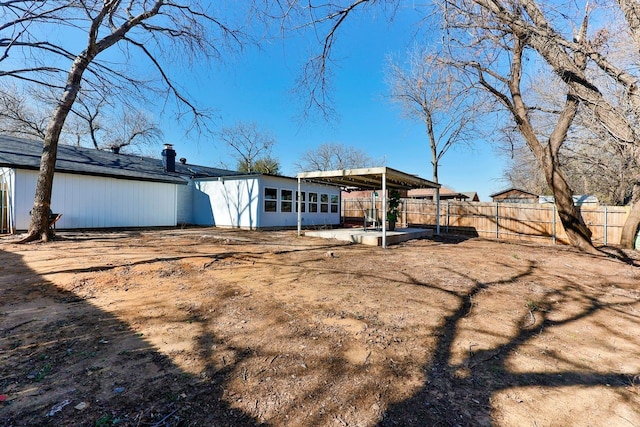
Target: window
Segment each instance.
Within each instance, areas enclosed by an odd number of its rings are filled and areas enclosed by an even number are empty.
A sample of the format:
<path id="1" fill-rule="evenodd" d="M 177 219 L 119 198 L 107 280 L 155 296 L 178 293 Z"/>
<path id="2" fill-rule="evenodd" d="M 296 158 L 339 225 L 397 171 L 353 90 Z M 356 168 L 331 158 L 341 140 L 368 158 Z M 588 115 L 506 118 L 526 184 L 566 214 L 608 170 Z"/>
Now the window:
<path id="1" fill-rule="evenodd" d="M 292 212 L 292 200 L 293 192 L 292 190 L 288 190 L 282 189 L 281 192 L 281 212 Z"/>
<path id="2" fill-rule="evenodd" d="M 271 188 L 264 188 L 264 212 L 277 212 L 277 189 Z"/>
<path id="3" fill-rule="evenodd" d="M 327 194 L 321 194 L 320 197 L 320 203 L 321 201 L 320 207 L 320 211 L 323 213 L 328 213 L 328 205 L 329 199 Z"/>
<path id="4" fill-rule="evenodd" d="M 330 196 L 331 204 L 331 213 L 338 213 L 339 211 L 339 196 L 337 195 L 332 195 Z"/>
<path id="5" fill-rule="evenodd" d="M 311 193 L 310 191 L 309 196 L 309 211 L 310 213 L 314 213 L 318 212 L 318 194 L 316 193 Z"/>
<path id="6" fill-rule="evenodd" d="M 305 192 L 301 192 L 301 193 L 296 192 L 296 203 L 297 201 L 298 203 L 298 194 L 301 194 L 301 201 L 300 199 L 301 205 L 301 212 L 304 213 L 306 204 L 305 205 L 306 200 L 305 198 L 306 194 Z M 295 208 L 297 213 L 298 209 L 298 205 L 297 203 Z"/>

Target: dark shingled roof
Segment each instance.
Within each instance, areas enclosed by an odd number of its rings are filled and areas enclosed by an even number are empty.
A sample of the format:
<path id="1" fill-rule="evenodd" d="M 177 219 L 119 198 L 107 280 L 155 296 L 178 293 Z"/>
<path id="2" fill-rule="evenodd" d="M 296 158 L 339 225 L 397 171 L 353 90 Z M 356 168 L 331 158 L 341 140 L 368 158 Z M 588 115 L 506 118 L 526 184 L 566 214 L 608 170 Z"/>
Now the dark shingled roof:
<path id="1" fill-rule="evenodd" d="M 164 171 L 162 160 L 126 154 L 116 154 L 112 152 L 65 145 L 60 144 L 58 148 L 56 167 L 56 171 L 69 173 L 117 178 L 182 184 L 186 184 L 185 176 L 196 178 L 242 175 L 238 172 L 196 165 L 184 164 L 176 161 L 174 173 Z M 39 170 L 43 142 L 4 135 L 0 135 L 0 167 Z"/>

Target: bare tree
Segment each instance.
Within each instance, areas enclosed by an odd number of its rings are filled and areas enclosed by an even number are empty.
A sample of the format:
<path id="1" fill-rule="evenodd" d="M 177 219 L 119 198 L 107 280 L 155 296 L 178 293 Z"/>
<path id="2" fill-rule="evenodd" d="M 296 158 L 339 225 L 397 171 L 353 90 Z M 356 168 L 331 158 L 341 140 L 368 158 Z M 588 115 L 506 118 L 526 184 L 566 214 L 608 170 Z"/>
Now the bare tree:
<path id="1" fill-rule="evenodd" d="M 231 151 L 231 155 L 236 159 L 238 171 L 246 172 L 250 173 L 257 172 L 256 167 L 258 160 L 265 160 L 261 163 L 265 166 L 271 158 L 271 151 L 276 142 L 274 137 L 267 131 L 262 129 L 254 122 L 237 122 L 234 126 L 228 127 L 224 127 L 216 133 L 218 137 Z"/>
<path id="2" fill-rule="evenodd" d="M 481 110 L 472 99 L 472 86 L 461 80 L 465 76 L 440 59 L 440 55 L 432 48 L 421 48 L 417 46 L 407 52 L 406 64 L 401 64 L 390 60 L 387 66 L 387 76 L 391 99 L 400 106 L 404 116 L 424 124 L 429 146 L 434 182 L 439 183 L 439 169 L 440 161 L 450 148 L 458 144 L 471 142 L 475 120 L 479 118 Z M 437 225 L 435 233 L 440 234 L 440 201 L 439 188 L 435 188 L 435 193 Z"/>
<path id="3" fill-rule="evenodd" d="M 371 158 L 362 150 L 339 143 L 323 143 L 315 149 L 307 150 L 295 164 L 297 171 L 321 171 L 360 168 L 376 166 L 377 161 Z"/>
<path id="4" fill-rule="evenodd" d="M 505 135 L 504 139 L 501 143 L 509 145 L 501 151 L 507 161 L 507 165 L 503 173 L 504 180 L 512 187 L 521 189 L 536 194 L 548 194 L 549 189 L 544 174 L 539 163 L 526 144 L 517 130 L 512 128 L 504 131 Z"/>
<path id="5" fill-rule="evenodd" d="M 640 46 L 640 8 L 636 2 L 616 0 L 617 7 L 601 7 L 590 5 L 582 14 L 581 30 L 577 35 L 568 29 L 576 27 L 574 17 L 575 13 L 574 3 L 543 5 L 533 0 L 520 0 L 513 2 L 498 0 L 445 1 L 446 11 L 453 11 L 458 17 L 465 16 L 463 20 L 453 22 L 458 27 L 481 24 L 496 42 L 508 36 L 517 39 L 524 49 L 529 49 L 547 64 L 567 87 L 568 103 L 579 104 L 588 109 L 603 130 L 620 145 L 640 146 L 640 136 L 637 125 L 640 120 L 640 95 L 637 75 L 629 65 L 632 61 L 620 54 L 620 44 L 606 43 L 615 35 L 628 35 L 635 45 L 635 53 L 631 55 L 637 59 L 637 51 Z M 634 237 L 640 223 L 640 203 L 635 202 L 622 232 L 622 247 L 632 248 Z M 592 38 L 588 38 L 588 16 L 598 12 L 596 23 L 600 27 Z M 623 94 L 622 103 L 618 98 L 617 94 Z"/>
<path id="6" fill-rule="evenodd" d="M 634 146 L 629 144 L 620 144 L 605 131 L 587 107 L 580 105 L 575 118 L 558 155 L 560 164 L 572 189 L 579 194 L 589 194 L 596 195 L 601 203 L 620 205 L 628 203 L 633 198 L 634 186 L 640 179 L 638 160 Z M 508 159 L 509 164 L 505 172 L 506 181 L 517 187 L 538 194 L 548 194 L 549 190 L 541 166 L 513 125 L 509 124 L 504 127 L 500 147 Z M 536 105 L 529 112 L 529 116 L 535 123 L 539 133 L 550 134 L 557 119 L 555 112 L 561 111 L 563 100 L 557 95 L 563 91 L 564 84 L 555 74 L 548 72 L 540 72 L 530 78 L 525 91 Z"/>
<path id="7" fill-rule="evenodd" d="M 440 58 L 440 55 L 431 48 L 415 47 L 407 52 L 405 64 L 389 60 L 387 67 L 387 77 L 392 101 L 398 104 L 406 118 L 420 122 L 424 124 L 429 144 L 434 182 L 438 182 L 438 172 L 440 161 L 450 148 L 458 144 L 471 142 L 473 135 L 473 126 L 480 116 L 482 111 L 479 105 L 473 100 L 472 86 L 462 80 L 466 76 L 460 73 Z"/>
<path id="8" fill-rule="evenodd" d="M 51 113 L 44 137 L 43 151 L 28 236 L 23 240 L 49 239 L 48 219 L 58 143 L 66 120 L 82 87 L 85 93 L 109 92 L 115 87 L 141 98 L 146 91 L 155 91 L 156 95 L 162 93 L 166 99 L 174 99 L 182 113 L 188 113 L 199 123 L 204 118 L 203 114 L 174 83 L 163 63 L 183 57 L 188 59 L 217 57 L 226 48 L 241 43 L 244 36 L 229 19 L 211 14 L 207 5 L 197 2 L 185 2 L 157 0 L 149 2 L 136 0 L 124 3 L 115 0 L 83 2 L 20 0 L 3 3 L 0 18 L 0 61 L 3 65 L 0 77 L 10 77 L 25 84 L 41 85 L 57 92 L 57 101 Z M 129 59 L 140 53 L 156 71 L 158 79 L 152 81 L 135 77 L 133 64 Z M 99 56 L 108 50 L 115 56 L 106 61 L 101 61 Z M 53 36 L 65 32 L 65 38 L 57 40 Z M 77 40 L 84 40 L 84 45 L 78 49 Z M 118 44 L 119 49 L 110 49 Z"/>
<path id="9" fill-rule="evenodd" d="M 495 96 L 514 119 L 527 144 L 545 172 L 545 178 L 554 192 L 563 223 L 574 245 L 588 251 L 593 251 L 589 233 L 571 202 L 571 189 L 558 159 L 558 154 L 581 105 L 587 108 L 606 132 L 620 144 L 640 145 L 640 132 L 637 125 L 640 121 L 640 95 L 637 74 L 629 64 L 637 63 L 637 51 L 640 45 L 640 5 L 626 0 L 615 0 L 618 8 L 606 6 L 589 7 L 586 11 L 576 10 L 576 4 L 569 2 L 549 4 L 528 0 L 441 0 L 441 15 L 445 18 L 447 49 L 446 53 L 466 62 L 467 71 L 473 69 L 481 85 Z M 332 53 L 340 29 L 357 10 L 364 11 L 375 5 L 392 9 L 400 5 L 398 1 L 382 2 L 354 0 L 346 4 L 330 2 L 319 4 L 308 3 L 302 10 L 309 14 L 311 25 L 322 37 L 323 50 L 309 61 L 302 79 L 310 95 L 309 106 L 324 104 Z M 523 100 L 523 80 L 547 65 L 565 85 L 563 92 L 566 99 L 561 109 L 556 112 L 555 126 L 548 135 L 537 132 L 535 123 L 528 119 L 533 106 Z M 623 230 L 622 245 L 630 248 L 640 221 L 640 203 L 635 203 Z M 628 34 L 635 46 L 634 61 L 620 54 L 620 44 L 607 44 L 612 35 Z M 589 30 L 587 17 L 596 12 L 599 29 L 594 32 Z M 611 92 L 624 94 L 623 103 L 610 97 Z M 612 86 L 621 90 L 610 90 Z M 582 28 L 577 34 L 575 28 Z"/>
<path id="10" fill-rule="evenodd" d="M 150 114 L 130 108 L 118 109 L 110 106 L 106 97 L 102 96 L 98 100 L 78 98 L 72 110 L 76 133 L 78 142 L 84 139 L 88 138 L 95 149 L 103 150 L 107 149 L 118 152 L 122 149 L 154 144 L 161 141 L 163 134 L 159 127 L 153 120 Z"/>
<path id="11" fill-rule="evenodd" d="M 286 34 L 292 32 L 294 36 L 308 36 L 319 43 L 321 47 L 317 53 L 310 57 L 299 76 L 295 90 L 304 101 L 303 114 L 305 118 L 314 113 L 319 113 L 326 119 L 332 119 L 335 115 L 331 100 L 333 53 L 335 46 L 340 38 L 341 28 L 348 22 L 350 17 L 362 9 L 367 10 L 371 9 L 376 14 L 382 10 L 388 15 L 390 20 L 394 15 L 400 0 L 380 1 L 376 0 L 328 1 L 299 1 L 293 0 L 282 3 L 285 7 L 281 9 L 281 27 Z"/>
<path id="12" fill-rule="evenodd" d="M 45 112 L 42 108 L 29 102 L 30 97 L 16 86 L 10 86 L 8 87 L 0 86 L 0 132 L 17 136 L 32 137 L 38 139 L 43 139 L 45 135 L 47 118 Z"/>
<path id="13" fill-rule="evenodd" d="M 585 119 L 585 109 L 581 108 L 577 116 L 572 131 L 561 148 L 559 154 L 559 161 L 574 193 L 595 195 L 601 203 L 613 205 L 626 205 L 633 199 L 635 184 L 640 181 L 640 166 L 638 162 L 639 157 L 635 152 L 635 147 L 631 145 L 619 145 L 606 134 L 600 131 L 601 127 Z M 548 194 L 549 188 L 545 180 L 541 166 L 516 131 L 510 133 L 508 145 L 503 151 L 508 158 L 508 166 L 505 171 L 505 180 L 513 186 L 538 194 Z"/>
<path id="14" fill-rule="evenodd" d="M 474 1 L 490 4 L 494 0 L 444 0 L 443 12 L 449 29 L 460 33 L 450 37 L 447 54 L 455 57 L 456 49 L 466 54 L 462 62 L 458 62 L 462 69 L 473 72 L 478 85 L 494 96 L 514 119 L 527 144 L 544 169 L 546 179 L 555 196 L 561 220 L 572 244 L 586 251 L 594 251 L 589 230 L 581 219 L 580 213 L 573 204 L 572 192 L 560 167 L 557 155 L 577 112 L 579 97 L 575 94 L 576 88 L 568 87 L 566 103 L 557 116 L 556 125 L 545 143 L 540 137 L 528 116 L 529 108 L 522 96 L 523 65 L 526 61 L 524 52 L 531 48 L 528 33 L 515 31 L 507 23 L 503 25 L 499 18 L 488 19 Z M 313 10 L 313 5 L 309 5 L 309 12 L 315 23 L 321 22 L 326 28 L 322 52 L 309 62 L 304 74 L 312 103 L 321 104 L 324 98 L 317 94 L 324 93 L 328 65 L 339 29 L 354 12 L 375 3 L 362 0 L 343 5 L 329 2 Z M 583 53 L 575 52 L 570 55 L 565 54 L 574 66 L 573 74 L 584 73 L 587 59 Z M 494 15 L 498 15 L 502 5 L 495 5 Z M 586 43 L 586 24 L 582 36 L 582 44 Z M 323 20 L 317 16 L 326 13 Z M 398 2 L 389 2 L 397 6 Z"/>
<path id="15" fill-rule="evenodd" d="M 160 142 L 163 134 L 149 114 L 129 107 L 119 111 L 108 105 L 108 101 L 103 95 L 99 100 L 88 99 L 79 95 L 60 134 L 60 143 L 79 146 L 92 146 L 96 149 L 102 150 L 109 149 L 117 151 L 123 148 L 139 147 Z M 0 92 L 0 132 L 6 133 L 22 137 L 30 137 L 41 140 L 45 137 L 48 114 L 54 102 L 49 91 L 34 91 L 30 94 L 23 93 L 16 86 Z"/>
<path id="16" fill-rule="evenodd" d="M 559 216 L 569 239 L 573 245 L 585 251 L 591 252 L 595 250 L 591 241 L 591 232 L 582 219 L 579 211 L 573 204 L 573 192 L 560 165 L 559 152 L 576 115 L 579 102 L 570 89 L 566 92 L 566 102 L 557 114 L 555 124 L 551 132 L 542 139 L 529 114 L 531 108 L 525 101 L 522 88 L 523 64 L 526 48 L 526 36 L 514 35 L 510 39 L 502 42 L 501 48 L 510 53 L 510 70 L 507 76 L 500 75 L 496 68 L 489 68 L 486 63 L 474 62 L 464 64 L 476 71 L 480 85 L 499 100 L 513 116 L 517 126 L 528 146 L 542 167 L 548 185 L 554 197 Z M 582 70 L 587 64 L 583 57 L 578 65 Z M 581 32 L 581 37 L 586 37 L 586 25 Z"/>

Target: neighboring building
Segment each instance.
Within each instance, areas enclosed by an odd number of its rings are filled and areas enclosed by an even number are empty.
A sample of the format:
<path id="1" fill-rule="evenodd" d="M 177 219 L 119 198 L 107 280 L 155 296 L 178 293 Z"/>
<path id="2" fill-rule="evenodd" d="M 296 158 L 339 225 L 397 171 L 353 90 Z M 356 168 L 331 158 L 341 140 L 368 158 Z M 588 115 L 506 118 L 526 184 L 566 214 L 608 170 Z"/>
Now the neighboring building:
<path id="1" fill-rule="evenodd" d="M 465 193 L 457 192 L 456 191 L 446 187 L 440 187 L 439 197 L 441 201 L 445 200 L 464 201 L 478 201 L 478 200 L 470 200 L 470 196 Z M 434 200 L 435 194 L 435 189 L 431 188 L 427 188 L 423 189 L 413 189 L 408 191 L 407 196 L 409 198 L 430 200 Z M 477 193 L 472 193 L 476 195 L 476 199 L 477 199 Z"/>
<path id="2" fill-rule="evenodd" d="M 510 203 L 538 203 L 538 195 L 522 190 L 514 188 L 510 188 L 491 195 L 490 196 L 493 202 Z"/>
<path id="3" fill-rule="evenodd" d="M 471 192 L 463 193 L 455 191 L 446 187 L 440 187 L 440 200 L 473 201 L 478 202 L 479 200 L 476 192 Z M 401 197 L 403 198 L 434 200 L 435 188 L 421 188 L 419 189 L 401 190 Z M 342 199 L 351 199 L 355 198 L 360 199 L 371 199 L 372 195 L 372 191 L 368 190 L 360 190 L 356 191 L 342 191 Z M 379 195 L 381 192 L 375 192 Z"/>
<path id="4" fill-rule="evenodd" d="M 473 192 L 465 193 L 461 193 L 446 187 L 440 187 L 440 200 L 454 200 L 474 202 L 479 202 L 478 193 Z M 435 189 L 431 188 L 418 188 L 411 190 L 402 190 L 399 197 L 411 199 L 416 199 L 433 200 L 435 193 Z M 372 191 L 368 190 L 365 191 L 360 190 L 356 191 L 342 191 L 342 199 L 370 199 Z M 376 190 L 376 193 L 379 198 L 380 192 Z"/>
<path id="5" fill-rule="evenodd" d="M 175 162 L 176 153 L 171 145 L 165 145 L 162 160 L 71 146 L 59 145 L 51 204 L 53 212 L 63 214 L 56 227 L 66 229 L 173 226 L 184 224 L 248 228 L 295 227 L 297 219 L 295 200 L 298 181 L 294 178 L 257 174 L 248 175 L 237 172 L 188 164 L 185 159 Z M 0 233 L 28 229 L 42 149 L 42 142 L 0 135 Z M 303 226 L 340 224 L 340 189 L 334 186 L 304 183 L 301 190 L 303 197 Z"/>
<path id="6" fill-rule="evenodd" d="M 526 191 L 514 188 L 512 188 L 491 195 L 493 202 L 510 203 L 537 203 L 541 204 L 548 203 L 554 203 L 554 197 L 552 196 L 537 195 Z M 598 200 L 596 196 L 582 195 L 576 195 L 572 197 L 576 206 L 587 205 L 598 205 Z"/>
<path id="7" fill-rule="evenodd" d="M 348 191 L 350 190 L 345 191 L 343 190 L 341 194 L 342 199 L 371 199 L 374 192 L 376 197 L 381 197 L 381 190 L 376 191 L 370 190 L 360 190 Z M 407 190 L 398 190 L 402 197 L 406 197 Z"/>
<path id="8" fill-rule="evenodd" d="M 573 197 L 574 205 L 579 206 L 585 205 L 594 206 L 600 204 L 596 196 L 586 195 L 574 195 Z M 539 204 L 548 203 L 555 203 L 555 198 L 552 196 L 539 196 Z"/>
<path id="9" fill-rule="evenodd" d="M 463 194 L 467 196 L 469 198 L 466 200 L 473 202 L 478 202 L 480 201 L 477 192 L 464 192 Z"/>

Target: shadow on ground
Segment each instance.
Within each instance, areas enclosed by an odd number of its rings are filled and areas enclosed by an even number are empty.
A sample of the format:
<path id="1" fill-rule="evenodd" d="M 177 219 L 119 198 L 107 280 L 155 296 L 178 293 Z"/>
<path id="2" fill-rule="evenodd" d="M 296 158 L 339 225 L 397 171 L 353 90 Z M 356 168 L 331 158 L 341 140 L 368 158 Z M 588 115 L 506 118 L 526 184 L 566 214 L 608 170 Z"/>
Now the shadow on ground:
<path id="1" fill-rule="evenodd" d="M 280 288 L 271 283 L 262 295 L 254 287 L 255 299 L 243 282 L 229 283 L 228 293 L 236 300 L 234 321 L 250 311 L 265 310 L 262 326 L 230 321 L 226 327 L 207 307 L 195 306 L 189 316 L 202 327 L 195 339 L 200 360 L 209 361 L 198 377 L 184 371 L 128 325 L 71 292 L 65 292 L 29 269 L 18 255 L 0 251 L 0 394 L 7 397 L 0 405 L 0 426 L 53 425 L 210 426 L 251 426 L 260 424 L 249 401 L 266 405 L 278 386 L 281 399 L 273 399 L 274 414 L 263 418 L 276 425 L 296 424 L 301 425 L 360 425 L 366 410 L 382 426 L 490 426 L 498 424 L 493 397 L 508 388 L 541 387 L 550 390 L 571 386 L 621 388 L 629 385 L 630 376 L 582 367 L 578 361 L 564 359 L 562 370 L 514 372 L 507 359 L 544 334 L 604 312 L 621 318 L 627 304 L 637 304 L 637 298 L 611 298 L 609 283 L 599 283 L 602 289 L 585 293 L 582 284 L 559 276 L 548 280 L 558 286 L 540 286 L 535 299 L 509 313 L 514 328 L 481 349 L 472 347 L 460 361 L 460 338 L 466 321 L 478 308 L 479 300 L 502 286 L 518 286 L 542 280 L 539 262 L 509 257 L 491 280 L 454 267 L 449 252 L 440 255 L 444 260 L 419 275 L 414 273 L 416 265 L 446 244 L 381 251 L 350 247 L 329 256 L 324 252 L 332 246 L 317 246 L 303 258 L 304 246 L 287 250 L 272 246 L 269 251 L 239 252 L 228 248 L 217 254 L 202 253 L 198 280 L 217 263 L 229 262 L 229 271 L 244 271 L 253 283 L 287 266 L 291 276 Z M 409 310 L 409 305 L 424 315 L 415 334 L 430 335 L 419 342 L 420 361 L 408 355 L 403 363 L 393 352 L 405 344 L 392 338 L 402 327 L 386 319 L 404 314 L 388 308 L 394 302 Z M 410 397 L 398 402 L 397 395 L 385 394 L 382 386 L 401 384 L 417 366 L 425 375 Z M 183 242 L 182 253 L 127 263 L 127 268 L 140 267 L 159 260 L 180 274 L 176 262 L 195 257 Z M 321 328 L 323 320 L 362 320 L 369 325 L 351 335 L 334 327 Z M 277 299 L 279 292 L 292 294 L 313 283 L 320 289 L 317 302 L 308 294 L 300 294 L 297 309 L 291 299 Z M 356 291 L 361 284 L 385 298 L 378 305 L 361 303 Z M 63 274 L 99 271 L 116 275 L 116 265 L 55 271 Z M 345 346 L 357 344 L 359 338 L 364 357 L 357 362 L 343 356 Z M 396 270 L 393 257 L 406 258 L 414 251 L 419 259 L 405 270 Z M 217 344 L 233 353 L 222 366 L 213 364 Z M 232 401 L 226 393 L 234 375 L 245 385 Z M 324 303 L 329 293 L 348 292 L 345 301 Z M 371 308 L 381 307 L 389 316 L 366 317 Z M 355 265 L 355 257 L 370 260 L 370 270 Z M 620 336 L 620 341 L 640 345 L 640 338 Z M 365 338 L 377 334 L 382 337 L 376 345 Z M 306 377 L 308 388 L 296 387 L 298 380 Z M 362 312 L 362 318 L 348 319 L 351 312 Z M 277 339 L 292 346 L 273 347 Z M 636 326 L 640 319 L 624 313 Z M 410 288 L 429 292 L 400 293 Z M 229 406 L 240 400 L 242 410 Z M 200 238 L 192 240 L 194 247 L 202 245 Z M 146 381 L 129 381 L 132 374 Z M 142 250 L 138 246 L 127 248 L 133 253 Z M 219 322 L 218 335 L 210 327 Z M 612 326 L 610 334 L 623 334 Z"/>
<path id="2" fill-rule="evenodd" d="M 116 318 L 70 292 L 61 290 L 26 267 L 17 255 L 0 250 L 0 296 L 0 396 L 0 426 L 30 426 L 93 425 L 105 427 L 113 425 L 158 426 L 189 426 L 194 425 L 247 426 L 260 425 L 257 421 L 238 410 L 231 408 L 221 398 L 226 377 L 233 368 L 232 363 L 223 369 L 209 369 L 211 376 L 204 380 L 182 371 L 167 357 L 159 353 L 141 336 Z M 148 379 L 133 389 L 127 375 L 143 376 Z M 242 351 L 234 357 L 237 364 L 243 360 Z M 201 339 L 210 342 L 214 337 L 208 336 Z"/>
<path id="3" fill-rule="evenodd" d="M 640 375 L 598 372 L 584 368 L 578 360 L 565 362 L 571 363 L 575 368 L 558 372 L 514 372 L 508 365 L 508 358 L 528 343 L 542 334 L 589 317 L 609 309 L 613 314 L 622 307 L 637 304 L 636 300 L 605 302 L 596 297 L 581 297 L 581 286 L 577 283 L 567 282 L 558 289 L 548 289 L 535 301 L 529 301 L 529 310 L 517 321 L 518 331 L 502 344 L 486 350 L 474 351 L 470 347 L 468 356 L 461 363 L 452 363 L 454 356 L 454 342 L 458 339 L 462 321 L 473 311 L 475 298 L 483 291 L 532 276 L 537 267 L 535 263 L 530 263 L 529 268 L 514 276 L 491 282 L 481 282 L 458 272 L 452 272 L 475 282 L 471 288 L 463 293 L 421 282 L 409 276 L 409 280 L 417 286 L 437 289 L 454 297 L 459 301 L 458 308 L 445 318 L 436 334 L 438 338 L 433 358 L 424 368 L 426 379 L 424 386 L 410 398 L 389 407 L 379 425 L 384 426 L 492 426 L 495 422 L 492 399 L 498 392 L 521 387 L 545 387 L 545 393 L 555 388 L 580 386 L 589 387 L 599 386 L 623 390 L 631 384 L 635 388 L 640 381 Z M 562 313 L 563 307 L 555 301 L 575 302 L 584 298 L 582 309 L 571 314 Z M 625 420 L 622 416 L 619 420 L 584 421 L 581 425 L 612 425 Z"/>

